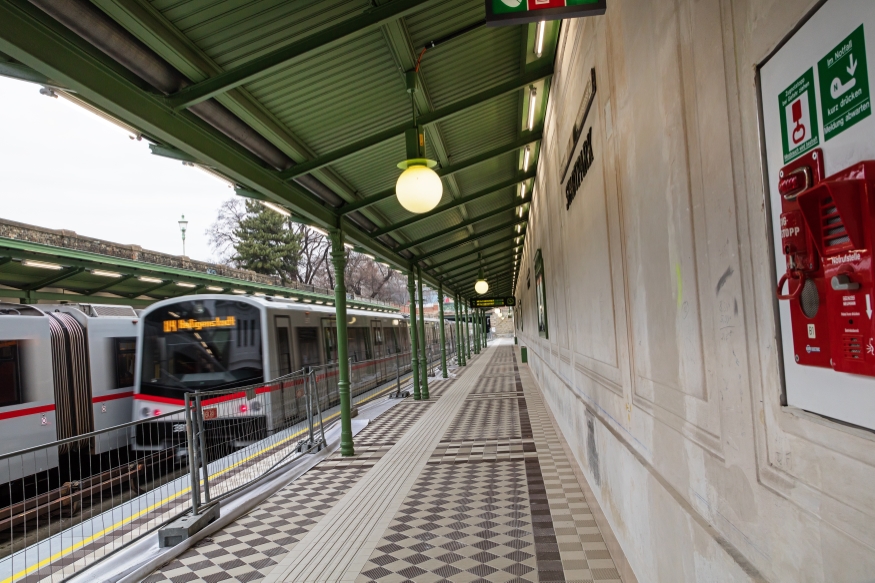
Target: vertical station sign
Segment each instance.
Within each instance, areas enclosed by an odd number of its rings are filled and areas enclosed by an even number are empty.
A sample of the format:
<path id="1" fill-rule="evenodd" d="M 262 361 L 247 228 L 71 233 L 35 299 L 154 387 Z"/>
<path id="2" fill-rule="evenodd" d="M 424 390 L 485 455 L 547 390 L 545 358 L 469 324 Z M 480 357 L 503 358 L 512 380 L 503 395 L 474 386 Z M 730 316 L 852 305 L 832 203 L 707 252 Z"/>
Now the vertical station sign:
<path id="1" fill-rule="evenodd" d="M 603 15 L 606 10 L 606 0 L 485 0 L 487 26 L 497 26 L 522 24 L 540 21 Z"/>

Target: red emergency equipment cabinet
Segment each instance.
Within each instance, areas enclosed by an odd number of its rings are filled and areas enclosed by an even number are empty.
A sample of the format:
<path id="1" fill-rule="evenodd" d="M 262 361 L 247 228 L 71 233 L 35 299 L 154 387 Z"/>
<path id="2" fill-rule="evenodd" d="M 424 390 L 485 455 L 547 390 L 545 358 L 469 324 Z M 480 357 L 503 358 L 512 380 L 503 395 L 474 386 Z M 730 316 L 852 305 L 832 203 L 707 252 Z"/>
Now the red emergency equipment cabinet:
<path id="1" fill-rule="evenodd" d="M 784 189 L 792 195 L 782 194 L 782 244 L 787 260 L 788 270 L 782 279 L 790 282 L 787 296 L 778 291 L 780 299 L 790 299 L 794 347 L 797 361 L 801 364 L 832 367 L 836 371 L 875 376 L 875 322 L 872 317 L 874 270 L 872 260 L 873 238 L 875 234 L 875 161 L 863 161 L 825 178 L 819 179 L 823 172 L 823 153 L 815 150 L 782 170 L 780 191 Z M 805 190 L 793 192 L 802 182 L 784 185 L 785 177 L 810 172 L 811 177 Z M 805 232 L 796 230 L 800 216 Z"/>
<path id="2" fill-rule="evenodd" d="M 778 298 L 790 301 L 790 307 L 795 359 L 799 364 L 811 366 L 830 367 L 830 335 L 828 331 L 828 315 L 826 307 L 826 282 L 820 253 L 806 225 L 797 199 L 800 195 L 823 180 L 824 170 L 822 150 L 817 149 L 795 160 L 780 171 L 778 190 L 781 197 L 782 209 L 780 220 L 781 247 L 785 255 L 786 269 L 778 284 Z M 782 293 L 786 283 L 787 294 Z"/>

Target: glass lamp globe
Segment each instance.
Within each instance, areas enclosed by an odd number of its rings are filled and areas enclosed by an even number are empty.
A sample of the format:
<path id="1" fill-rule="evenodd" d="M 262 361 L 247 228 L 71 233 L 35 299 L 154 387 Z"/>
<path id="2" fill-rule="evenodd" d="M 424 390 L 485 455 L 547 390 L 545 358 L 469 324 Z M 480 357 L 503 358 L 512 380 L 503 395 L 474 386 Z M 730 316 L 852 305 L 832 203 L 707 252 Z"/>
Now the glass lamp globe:
<path id="1" fill-rule="evenodd" d="M 407 210 L 413 213 L 425 213 L 435 208 L 441 200 L 442 194 L 442 183 L 440 178 L 434 170 L 423 164 L 409 164 L 397 180 L 396 187 L 396 195 L 400 204 Z"/>
<path id="2" fill-rule="evenodd" d="M 487 293 L 489 289 L 489 286 L 485 279 L 478 279 L 476 282 L 474 287 L 476 292 L 481 295 Z"/>

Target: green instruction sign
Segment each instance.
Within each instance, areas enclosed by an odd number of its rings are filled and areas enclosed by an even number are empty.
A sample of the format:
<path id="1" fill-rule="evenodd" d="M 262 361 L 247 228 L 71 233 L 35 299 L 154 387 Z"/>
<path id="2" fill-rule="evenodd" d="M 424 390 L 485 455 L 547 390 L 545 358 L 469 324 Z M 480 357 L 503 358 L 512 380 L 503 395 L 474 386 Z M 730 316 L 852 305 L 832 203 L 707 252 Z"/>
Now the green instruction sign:
<path id="1" fill-rule="evenodd" d="M 783 156 L 784 164 L 819 145 L 818 121 L 814 88 L 814 79 L 813 68 L 811 68 L 779 95 L 779 105 L 781 121 Z"/>
<path id="2" fill-rule="evenodd" d="M 824 128 L 824 139 L 828 140 L 854 125 L 871 114 L 870 94 L 863 24 L 861 25 L 818 62 L 819 87 Z"/>

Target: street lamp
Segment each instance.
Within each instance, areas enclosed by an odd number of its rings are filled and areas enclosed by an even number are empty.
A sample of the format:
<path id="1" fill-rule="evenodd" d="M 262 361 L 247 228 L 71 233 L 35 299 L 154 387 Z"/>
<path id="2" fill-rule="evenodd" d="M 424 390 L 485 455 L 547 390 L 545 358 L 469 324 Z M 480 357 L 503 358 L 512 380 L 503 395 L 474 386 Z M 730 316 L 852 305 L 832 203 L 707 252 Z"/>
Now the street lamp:
<path id="1" fill-rule="evenodd" d="M 182 255 L 185 256 L 185 237 L 188 223 L 183 214 L 178 222 L 181 233 L 183 249 Z"/>

